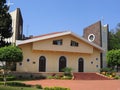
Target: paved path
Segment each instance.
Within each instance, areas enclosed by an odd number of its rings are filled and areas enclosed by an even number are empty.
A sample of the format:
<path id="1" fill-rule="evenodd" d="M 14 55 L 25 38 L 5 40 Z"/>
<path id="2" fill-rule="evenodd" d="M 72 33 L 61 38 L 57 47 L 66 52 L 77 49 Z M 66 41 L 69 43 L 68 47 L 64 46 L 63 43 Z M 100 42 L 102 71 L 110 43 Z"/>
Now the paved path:
<path id="1" fill-rule="evenodd" d="M 28 81 L 24 83 L 34 85 L 38 84 L 43 86 L 44 87 L 49 86 L 50 87 L 57 86 L 69 88 L 72 90 L 120 90 L 120 80 L 36 80 L 32 81 Z"/>

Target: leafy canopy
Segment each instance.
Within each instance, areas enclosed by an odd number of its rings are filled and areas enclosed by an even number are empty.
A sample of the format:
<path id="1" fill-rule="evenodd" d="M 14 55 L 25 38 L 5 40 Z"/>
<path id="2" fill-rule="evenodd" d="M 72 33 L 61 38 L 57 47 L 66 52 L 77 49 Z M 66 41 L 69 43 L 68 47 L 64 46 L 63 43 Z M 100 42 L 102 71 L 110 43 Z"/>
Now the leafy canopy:
<path id="1" fill-rule="evenodd" d="M 107 56 L 107 61 L 108 65 L 113 66 L 119 65 L 120 63 L 120 49 L 118 50 L 112 50 L 108 51 Z"/>
<path id="2" fill-rule="evenodd" d="M 0 61 L 11 62 L 19 62 L 23 60 L 23 57 L 21 49 L 17 47 L 13 46 L 7 46 L 9 47 L 4 47 L 0 48 Z"/>
<path id="3" fill-rule="evenodd" d="M 9 8 L 6 4 L 6 0 L 0 0 L 0 47 L 3 47 L 10 44 L 11 43 L 9 43 L 5 41 L 6 38 L 10 38 L 12 35 L 12 20 L 10 15 L 8 11 L 9 11 Z"/>
<path id="4" fill-rule="evenodd" d="M 108 48 L 109 50 L 116 49 L 120 49 L 120 23 L 118 23 L 116 28 L 110 31 L 109 34 L 109 43 Z"/>

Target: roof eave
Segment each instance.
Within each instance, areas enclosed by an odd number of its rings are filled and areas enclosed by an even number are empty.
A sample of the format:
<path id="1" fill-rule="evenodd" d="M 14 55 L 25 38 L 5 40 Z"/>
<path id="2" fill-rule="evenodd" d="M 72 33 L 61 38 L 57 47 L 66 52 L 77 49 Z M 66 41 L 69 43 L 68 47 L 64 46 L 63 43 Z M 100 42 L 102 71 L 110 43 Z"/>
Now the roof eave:
<path id="1" fill-rule="evenodd" d="M 16 45 L 20 45 L 29 43 L 34 42 L 41 40 L 49 39 L 52 38 L 61 36 L 70 34 L 72 32 L 70 31 L 66 32 L 64 32 L 52 35 L 40 37 L 41 38 L 34 38 L 22 41 L 17 40 L 16 43 L 17 41 Z"/>
<path id="2" fill-rule="evenodd" d="M 93 46 L 103 52 L 105 51 L 103 48 L 91 42 L 90 42 L 84 38 L 83 38 L 80 36 L 72 32 L 71 34 L 76 37 L 89 44 Z"/>

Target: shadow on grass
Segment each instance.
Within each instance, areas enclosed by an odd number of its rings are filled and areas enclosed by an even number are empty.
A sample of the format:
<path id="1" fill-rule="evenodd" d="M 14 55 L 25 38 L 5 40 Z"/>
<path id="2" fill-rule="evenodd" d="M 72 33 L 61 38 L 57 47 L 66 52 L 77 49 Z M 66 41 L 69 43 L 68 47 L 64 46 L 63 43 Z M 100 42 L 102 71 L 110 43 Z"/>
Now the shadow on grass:
<path id="1" fill-rule="evenodd" d="M 13 86 L 15 87 L 9 86 L 2 86 L 1 84 L 0 89 L 1 90 L 44 90 L 42 89 L 38 89 L 34 87 L 17 87 Z"/>

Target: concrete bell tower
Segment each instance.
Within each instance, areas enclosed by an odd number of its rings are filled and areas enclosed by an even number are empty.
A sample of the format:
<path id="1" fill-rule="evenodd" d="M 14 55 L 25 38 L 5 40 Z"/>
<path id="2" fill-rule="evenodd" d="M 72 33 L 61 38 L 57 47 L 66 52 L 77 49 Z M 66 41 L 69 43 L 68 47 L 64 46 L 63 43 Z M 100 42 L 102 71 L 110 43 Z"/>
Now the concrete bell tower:
<path id="1" fill-rule="evenodd" d="M 101 56 L 101 68 L 104 67 L 106 67 L 107 63 L 106 62 L 106 55 L 108 48 L 108 31 L 109 29 L 107 23 L 106 25 L 102 25 L 101 21 L 99 21 L 85 28 L 84 31 L 83 37 L 89 41 L 89 42 L 94 43 L 97 45 L 98 45 L 104 49 L 105 51 L 101 53 L 100 58 Z"/>
<path id="2" fill-rule="evenodd" d="M 22 40 L 23 38 L 23 20 L 20 8 L 17 8 L 17 9 L 11 12 L 10 13 L 12 20 L 12 30 L 13 34 L 11 38 L 6 39 L 6 41 L 11 42 L 13 44 L 17 43 L 16 42 L 16 40 Z"/>

